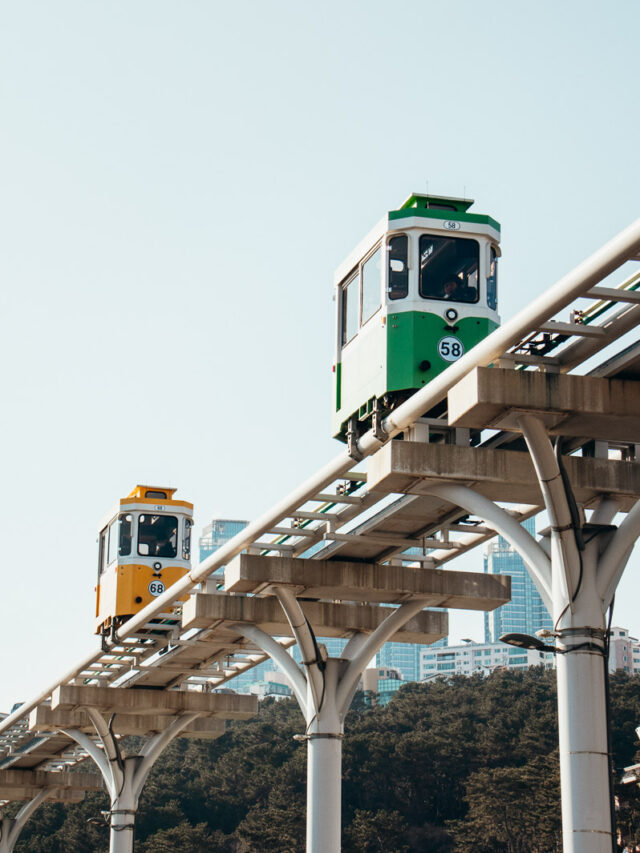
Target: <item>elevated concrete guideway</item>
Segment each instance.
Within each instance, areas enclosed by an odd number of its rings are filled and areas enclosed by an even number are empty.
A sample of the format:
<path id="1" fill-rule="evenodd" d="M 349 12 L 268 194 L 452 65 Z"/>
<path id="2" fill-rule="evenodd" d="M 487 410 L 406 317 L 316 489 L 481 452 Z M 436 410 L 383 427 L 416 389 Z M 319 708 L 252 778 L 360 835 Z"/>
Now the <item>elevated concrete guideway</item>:
<path id="1" fill-rule="evenodd" d="M 231 598 L 197 593 L 185 605 L 183 616 L 185 629 L 198 628 L 232 632 L 240 638 L 242 636 L 240 626 L 253 625 L 268 635 L 288 635 L 295 636 L 295 632 L 277 599 L 237 596 Z M 356 632 L 370 634 L 380 627 L 389 614 L 387 609 L 372 605 L 339 604 L 328 601 L 320 602 L 300 601 L 300 610 L 313 626 L 318 636 L 341 638 L 349 638 Z M 430 645 L 448 634 L 448 619 L 446 614 L 424 611 L 418 613 L 395 631 L 393 637 L 395 641 Z"/>
<path id="2" fill-rule="evenodd" d="M 136 802 L 151 764 L 173 736 L 197 733 L 200 711 L 169 705 L 137 707 L 119 701 L 120 691 L 207 695 L 269 656 L 288 673 L 307 722 L 309 761 L 307 850 L 311 853 L 336 853 L 340 848 L 340 746 L 345 716 L 360 673 L 379 645 L 393 637 L 425 642 L 446 630 L 442 614 L 424 611 L 425 602 L 461 602 L 484 609 L 495 606 L 503 591 L 476 589 L 477 597 L 434 582 L 448 562 L 500 532 L 517 544 L 553 612 L 564 655 L 559 662 L 562 719 L 575 693 L 580 732 L 598 732 L 598 743 L 584 744 L 561 725 L 563 803 L 564 853 L 608 853 L 612 836 L 602 804 L 606 762 L 601 736 L 599 701 L 583 701 L 582 686 L 599 680 L 587 657 L 601 664 L 604 620 L 601 608 L 584 604 L 585 590 L 598 588 L 601 603 L 609 601 L 638 533 L 636 410 L 612 381 L 607 402 L 601 391 L 553 393 L 549 384 L 526 400 L 507 376 L 499 400 L 481 387 L 456 408 L 456 387 L 476 368 L 526 377 L 531 386 L 574 378 L 589 358 L 596 379 L 637 379 L 640 360 L 634 347 L 611 348 L 640 323 L 640 273 L 627 278 L 616 288 L 600 286 L 607 276 L 640 253 L 640 221 L 629 227 L 390 414 L 380 429 L 360 437 L 354 456 L 340 455 L 126 623 L 96 651 L 0 723 L 0 769 L 61 767 L 90 756 L 101 769 L 112 800 L 111 853 L 131 851 Z M 549 543 L 538 543 L 523 532 L 520 522 L 546 507 L 551 519 Z M 150 738 L 139 756 L 122 757 L 117 736 L 135 728 L 135 717 Z M 323 659 L 314 633 L 347 638 L 343 658 Z M 582 540 L 585 583 L 578 579 L 576 551 L 584 511 L 590 512 L 590 532 Z M 548 439 L 546 425 L 563 437 L 565 485 Z M 226 580 L 207 578 L 243 551 L 259 561 L 228 568 Z M 82 694 L 98 704 L 81 705 L 63 692 L 68 688 L 100 691 Z M 302 652 L 302 670 L 285 651 L 294 639 Z M 113 733 L 102 715 L 106 707 L 117 708 Z M 610 524 L 616 512 L 628 512 L 617 533 Z M 570 756 L 596 754 L 594 768 Z M 578 523 L 568 510 L 569 492 L 578 506 Z M 172 609 L 190 592 L 181 619 Z M 596 443 L 613 444 L 618 460 Z M 493 499 L 510 503 L 508 512 L 494 505 Z M 360 581 L 365 575 L 371 587 L 368 598 Z M 591 719 L 579 717 L 588 708 L 598 709 Z M 492 434 L 469 433 L 491 425 Z M 24 813 L 48 792 L 44 787 Z M 496 464 L 507 480 L 497 483 Z M 404 571 L 416 573 L 413 587 Z"/>
<path id="3" fill-rule="evenodd" d="M 48 790 L 47 800 L 51 802 L 79 802 L 83 800 L 86 792 L 103 790 L 102 777 L 96 773 L 74 772 L 51 772 L 12 769 L 8 770 L 0 770 L 0 799 L 17 800 L 25 800 L 33 798 L 42 790 Z"/>
<path id="4" fill-rule="evenodd" d="M 194 691 L 177 691 L 131 690 L 120 688 L 106 688 L 89 685 L 80 686 L 62 685 L 52 694 L 51 709 L 54 713 L 58 710 L 76 711 L 91 707 L 105 714 L 158 715 L 194 714 L 227 719 L 247 719 L 257 712 L 256 696 L 248 695 L 203 693 Z"/>
<path id="5" fill-rule="evenodd" d="M 425 444 L 417 442 L 391 442 L 373 458 L 369 472 L 369 487 L 371 491 L 386 493 L 430 494 L 433 483 L 459 483 L 471 486 L 480 494 L 500 503 L 525 502 L 537 505 L 542 504 L 542 493 L 533 462 L 527 452 Z M 588 508 L 605 495 L 616 496 L 622 511 L 628 511 L 640 495 L 640 465 L 631 465 L 624 461 L 569 456 L 563 460 L 577 500 Z"/>
<path id="6" fill-rule="evenodd" d="M 276 594 L 273 587 L 288 586 L 305 599 L 336 599 L 396 604 L 415 599 L 421 599 L 425 607 L 454 608 L 486 611 L 494 609 L 510 601 L 510 577 L 484 575 L 474 572 L 446 572 L 439 570 L 409 568 L 405 566 L 304 559 L 284 557 L 263 557 L 243 554 L 234 559 L 226 569 L 226 587 L 229 592 L 259 594 Z"/>
<path id="7" fill-rule="evenodd" d="M 576 436 L 599 440 L 640 443 L 640 382 L 632 379 L 622 380 L 529 371 L 519 371 L 491 368 L 475 368 L 448 392 L 449 425 L 459 427 L 490 428 L 520 432 L 517 420 L 521 413 L 535 413 L 551 435 Z"/>
<path id="8" fill-rule="evenodd" d="M 54 710 L 45 706 L 40 706 L 31 712 L 29 719 L 29 730 L 34 733 L 55 732 L 61 730 L 73 729 L 92 735 L 95 730 L 91 719 L 86 710 L 63 708 L 59 706 Z M 176 722 L 177 716 L 158 713 L 147 713 L 127 714 L 119 711 L 117 717 L 117 731 L 120 736 L 151 736 L 165 731 Z M 181 731 L 180 736 L 201 739 L 214 739 L 223 735 L 226 729 L 224 720 L 216 717 L 199 716 L 187 724 Z"/>

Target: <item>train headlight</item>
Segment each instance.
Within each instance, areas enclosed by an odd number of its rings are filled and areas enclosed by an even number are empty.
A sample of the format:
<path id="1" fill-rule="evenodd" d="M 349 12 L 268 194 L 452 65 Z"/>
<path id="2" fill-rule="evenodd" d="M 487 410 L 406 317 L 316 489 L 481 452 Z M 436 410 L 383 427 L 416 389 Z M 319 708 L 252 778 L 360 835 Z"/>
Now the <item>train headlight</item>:
<path id="1" fill-rule="evenodd" d="M 456 320 L 458 317 L 458 313 L 454 308 L 450 308 L 445 311 L 445 317 L 448 321 L 452 322 Z"/>
<path id="2" fill-rule="evenodd" d="M 153 564 L 153 568 L 156 570 L 158 570 L 162 569 L 162 564 L 159 562 L 154 562 Z"/>

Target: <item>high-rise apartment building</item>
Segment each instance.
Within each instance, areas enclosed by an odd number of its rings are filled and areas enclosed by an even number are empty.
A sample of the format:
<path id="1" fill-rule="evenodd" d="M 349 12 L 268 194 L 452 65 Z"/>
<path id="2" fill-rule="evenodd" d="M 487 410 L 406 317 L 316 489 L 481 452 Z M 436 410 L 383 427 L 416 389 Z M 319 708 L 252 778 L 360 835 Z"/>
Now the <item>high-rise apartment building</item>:
<path id="1" fill-rule="evenodd" d="M 552 629 L 553 625 L 551 617 L 527 570 L 522 558 L 503 537 L 499 536 L 488 545 L 485 555 L 484 564 L 484 573 L 511 576 L 511 601 L 489 613 L 485 613 L 485 643 L 495 643 L 503 633 L 522 633 L 530 635 L 543 628 Z M 527 519 L 522 525 L 530 534 L 535 535 L 535 519 Z"/>
<path id="2" fill-rule="evenodd" d="M 233 519 L 220 519 L 214 518 L 203 528 L 199 543 L 199 557 L 201 562 L 240 532 L 247 526 L 248 521 Z M 269 658 L 264 663 L 259 664 L 248 671 L 237 676 L 225 686 L 237 691 L 249 692 L 249 686 L 255 683 L 263 682 L 268 671 L 273 670 L 273 664 Z M 212 576 L 222 574 L 224 570 L 221 566 Z"/>
<path id="3" fill-rule="evenodd" d="M 510 647 L 502 643 L 479 643 L 469 642 L 458 646 L 450 646 L 445 649 L 433 649 L 433 647 L 424 647 L 421 657 L 420 680 L 426 680 L 439 676 L 466 675 L 479 674 L 486 675 L 497 669 L 527 669 L 532 666 L 542 665 L 546 668 L 552 668 L 555 664 L 553 654 L 532 650 Z"/>
<path id="4" fill-rule="evenodd" d="M 204 527 L 199 542 L 199 558 L 201 562 L 221 546 L 227 542 L 240 532 L 246 527 L 248 522 L 243 520 L 219 519 L 214 519 Z"/>
<path id="5" fill-rule="evenodd" d="M 403 682 L 419 681 L 421 677 L 420 673 L 421 657 L 425 650 L 433 648 L 442 648 L 448 646 L 448 636 L 429 646 L 397 642 L 387 642 L 376 655 L 376 667 L 399 670 Z"/>
<path id="6" fill-rule="evenodd" d="M 640 642 L 635 638 L 631 636 L 628 629 L 619 627 L 612 627 L 610 636 L 609 659 L 609 671 L 612 672 L 621 670 L 631 675 L 636 675 L 640 674 Z"/>

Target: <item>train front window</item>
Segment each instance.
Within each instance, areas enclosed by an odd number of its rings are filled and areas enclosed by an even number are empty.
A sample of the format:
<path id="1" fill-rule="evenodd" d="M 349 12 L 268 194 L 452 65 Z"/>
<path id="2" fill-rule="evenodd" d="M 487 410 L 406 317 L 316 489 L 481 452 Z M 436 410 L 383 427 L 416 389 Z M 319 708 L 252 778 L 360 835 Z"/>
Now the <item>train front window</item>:
<path id="1" fill-rule="evenodd" d="M 497 309 L 497 275 L 498 257 L 496 249 L 492 246 L 490 249 L 490 255 L 489 274 L 487 280 L 487 304 L 490 309 Z"/>
<path id="2" fill-rule="evenodd" d="M 350 341 L 354 336 L 358 330 L 359 308 L 359 276 L 357 272 L 355 276 L 344 285 L 342 293 L 342 341 L 343 345 Z"/>
<path id="3" fill-rule="evenodd" d="M 138 554 L 142 556 L 175 558 L 177 553 L 178 519 L 173 516 L 140 514 L 138 521 Z"/>
<path id="4" fill-rule="evenodd" d="M 479 297 L 478 281 L 479 261 L 479 243 L 470 239 L 421 235 L 419 243 L 420 268 L 419 289 L 420 295 L 424 298 L 472 303 L 477 302 Z"/>
<path id="5" fill-rule="evenodd" d="M 367 322 L 380 307 L 381 303 L 381 249 L 379 248 L 362 266 L 362 325 Z"/>
<path id="6" fill-rule="evenodd" d="M 400 235 L 390 238 L 388 246 L 388 295 L 390 300 L 405 298 L 408 294 L 408 237 L 405 235 Z"/>

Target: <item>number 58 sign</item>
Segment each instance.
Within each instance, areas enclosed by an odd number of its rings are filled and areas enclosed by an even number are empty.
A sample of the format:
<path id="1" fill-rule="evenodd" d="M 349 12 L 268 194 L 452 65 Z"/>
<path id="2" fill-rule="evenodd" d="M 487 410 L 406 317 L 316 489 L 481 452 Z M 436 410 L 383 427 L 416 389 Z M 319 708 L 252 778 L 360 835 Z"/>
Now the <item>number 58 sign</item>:
<path id="1" fill-rule="evenodd" d="M 446 336 L 439 341 L 437 347 L 439 356 L 446 361 L 451 362 L 455 361 L 464 355 L 464 347 L 461 341 L 456 336 Z"/>

